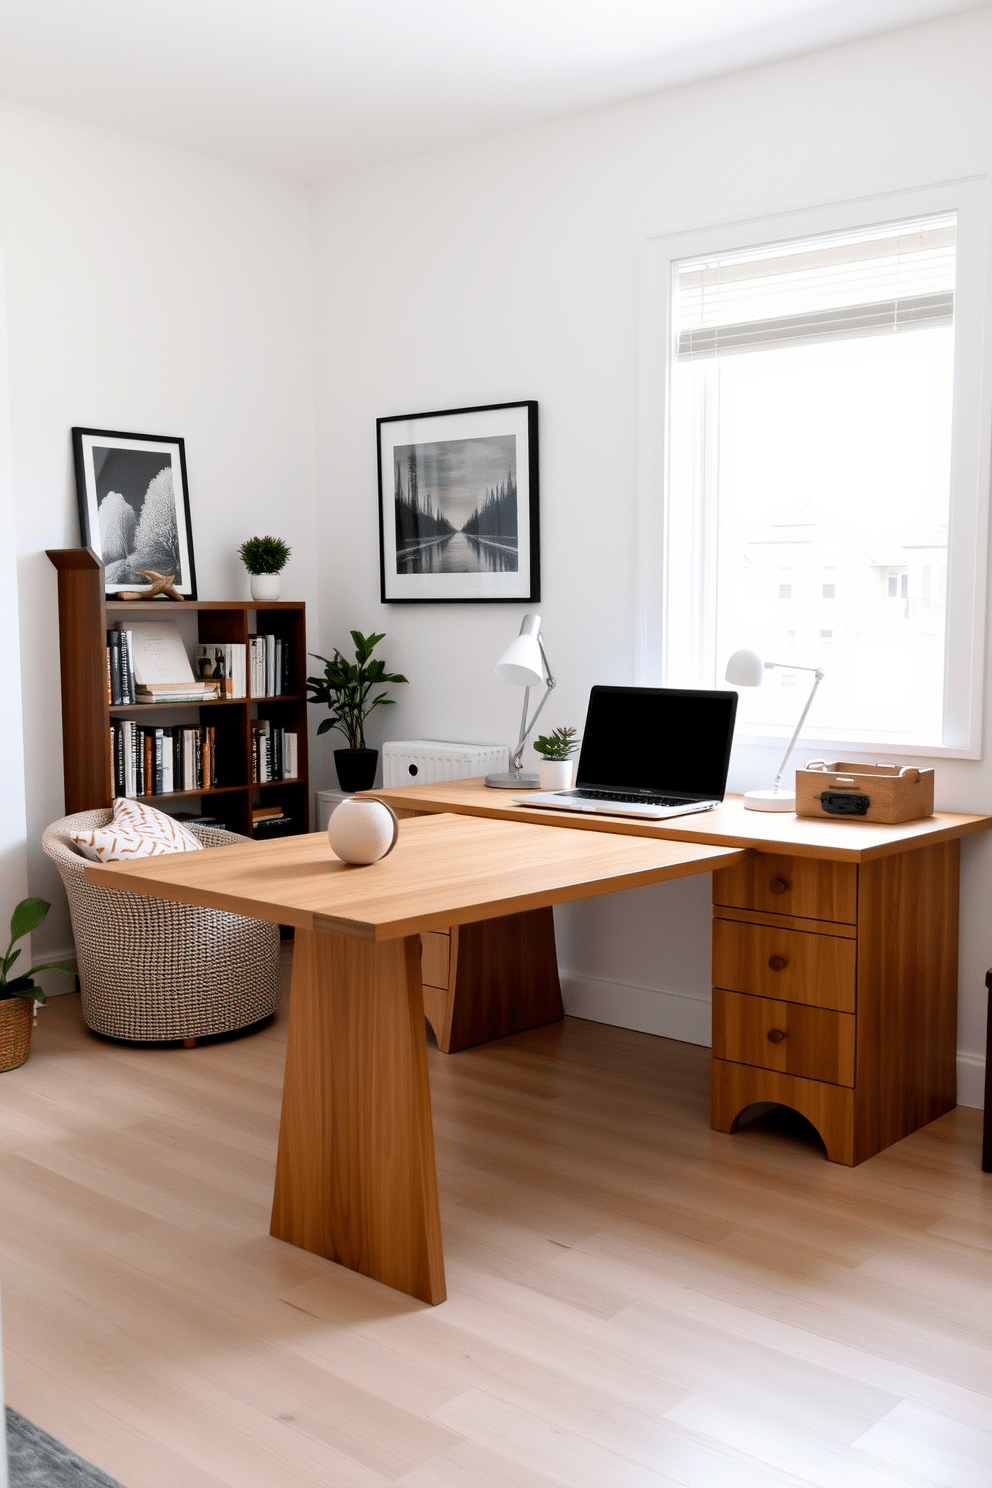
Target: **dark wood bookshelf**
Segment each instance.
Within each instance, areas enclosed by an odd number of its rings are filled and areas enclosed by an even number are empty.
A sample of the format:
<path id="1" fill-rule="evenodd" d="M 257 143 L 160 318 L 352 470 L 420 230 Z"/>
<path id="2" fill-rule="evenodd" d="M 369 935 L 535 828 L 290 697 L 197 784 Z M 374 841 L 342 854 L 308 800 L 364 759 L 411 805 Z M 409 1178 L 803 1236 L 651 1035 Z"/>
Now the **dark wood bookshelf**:
<path id="1" fill-rule="evenodd" d="M 153 717 L 187 727 L 209 722 L 216 728 L 219 785 L 194 791 L 148 794 L 138 798 L 164 809 L 195 809 L 217 816 L 232 830 L 252 836 L 252 806 L 279 804 L 293 820 L 295 833 L 309 831 L 306 671 L 306 619 L 304 602 L 204 601 L 119 601 L 105 598 L 103 563 L 95 552 L 86 548 L 47 551 L 58 575 L 65 809 L 67 814 L 110 805 L 113 795 L 110 720 L 127 717 L 145 724 Z M 196 616 L 196 642 L 247 643 L 255 634 L 274 634 L 289 646 L 292 691 L 288 694 L 182 703 L 111 705 L 107 698 L 106 639 L 108 629 L 167 619 L 179 622 L 191 614 Z M 265 719 L 297 735 L 298 776 L 293 779 L 253 783 L 251 779 L 251 732 L 254 723 Z"/>

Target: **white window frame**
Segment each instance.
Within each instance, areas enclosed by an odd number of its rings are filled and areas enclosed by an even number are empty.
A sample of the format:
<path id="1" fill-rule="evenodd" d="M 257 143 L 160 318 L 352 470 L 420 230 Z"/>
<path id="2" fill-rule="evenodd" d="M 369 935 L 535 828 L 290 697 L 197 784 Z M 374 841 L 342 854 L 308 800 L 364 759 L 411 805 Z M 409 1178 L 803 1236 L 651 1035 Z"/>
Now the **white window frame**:
<path id="1" fill-rule="evenodd" d="M 951 477 L 945 653 L 944 743 L 917 745 L 860 739 L 856 744 L 824 730 L 804 736 L 804 744 L 847 745 L 855 752 L 981 759 L 988 553 L 988 516 L 992 446 L 992 341 L 989 245 L 992 196 L 990 177 L 981 176 L 737 223 L 722 224 L 683 233 L 647 234 L 642 245 L 640 406 L 635 675 L 641 685 L 665 685 L 669 642 L 665 600 L 669 518 L 668 464 L 673 265 L 682 260 L 951 211 L 958 213 Z M 693 589 L 696 635 L 713 623 L 713 604 L 700 563 Z M 785 736 L 781 728 L 742 728 L 740 736 L 768 742 Z"/>

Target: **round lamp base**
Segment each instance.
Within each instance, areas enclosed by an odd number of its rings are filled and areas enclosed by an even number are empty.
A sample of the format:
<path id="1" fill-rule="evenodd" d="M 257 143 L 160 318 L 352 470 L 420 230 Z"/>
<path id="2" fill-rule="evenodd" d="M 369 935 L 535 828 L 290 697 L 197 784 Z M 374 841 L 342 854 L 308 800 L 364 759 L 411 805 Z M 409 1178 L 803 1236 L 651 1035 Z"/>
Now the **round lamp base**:
<path id="1" fill-rule="evenodd" d="M 486 786 L 492 788 L 516 790 L 535 790 L 540 788 L 540 781 L 538 776 L 534 774 L 523 773 L 516 775 L 510 773 L 486 775 L 485 782 Z"/>
<path id="2" fill-rule="evenodd" d="M 749 791 L 745 793 L 743 800 L 746 809 L 775 812 L 795 812 L 796 804 L 796 797 L 793 791 L 765 789 Z"/>

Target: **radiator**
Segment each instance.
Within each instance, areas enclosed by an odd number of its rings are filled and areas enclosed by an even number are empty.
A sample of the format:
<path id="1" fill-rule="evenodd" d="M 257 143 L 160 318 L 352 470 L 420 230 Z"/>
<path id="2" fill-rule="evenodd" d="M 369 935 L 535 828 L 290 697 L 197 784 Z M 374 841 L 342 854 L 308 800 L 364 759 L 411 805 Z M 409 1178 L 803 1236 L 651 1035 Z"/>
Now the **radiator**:
<path id="1" fill-rule="evenodd" d="M 391 787 L 420 783 L 432 783 L 507 771 L 509 766 L 509 748 L 504 745 L 486 745 L 428 740 L 386 742 L 382 747 L 383 765 L 383 787 Z"/>

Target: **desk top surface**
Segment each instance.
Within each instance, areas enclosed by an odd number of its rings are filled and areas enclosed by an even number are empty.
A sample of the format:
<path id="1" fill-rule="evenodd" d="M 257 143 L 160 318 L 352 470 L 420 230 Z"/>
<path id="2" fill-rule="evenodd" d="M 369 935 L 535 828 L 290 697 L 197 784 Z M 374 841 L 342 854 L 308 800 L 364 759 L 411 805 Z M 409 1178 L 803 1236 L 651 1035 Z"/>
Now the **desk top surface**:
<path id="1" fill-rule="evenodd" d="M 527 793 L 488 788 L 481 777 L 437 783 L 378 789 L 373 793 L 396 809 L 418 812 L 452 812 L 582 831 L 785 853 L 795 856 L 861 862 L 900 853 L 917 846 L 928 846 L 992 829 L 992 816 L 941 812 L 920 820 L 891 826 L 846 820 L 842 822 L 799 817 L 791 813 L 766 813 L 744 809 L 741 797 L 730 797 L 717 809 L 659 822 L 538 809 L 517 803 Z"/>
<path id="2" fill-rule="evenodd" d="M 346 866 L 332 854 L 325 834 L 311 834 L 86 867 L 85 878 L 106 886 L 365 940 L 382 941 L 450 925 L 478 921 L 708 871 L 738 862 L 744 854 L 732 847 L 579 832 L 467 815 L 434 814 L 402 821 L 396 847 L 387 858 L 367 867 Z"/>

